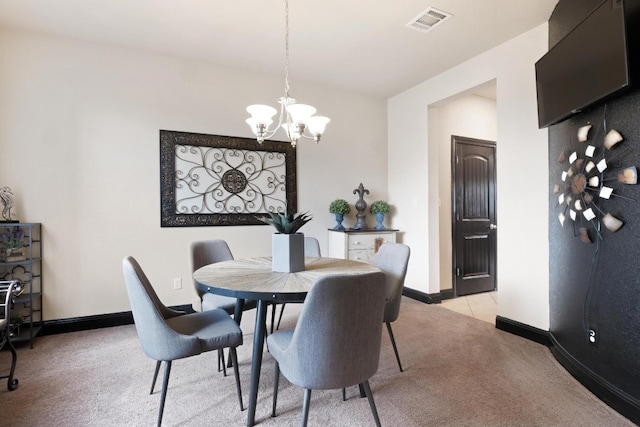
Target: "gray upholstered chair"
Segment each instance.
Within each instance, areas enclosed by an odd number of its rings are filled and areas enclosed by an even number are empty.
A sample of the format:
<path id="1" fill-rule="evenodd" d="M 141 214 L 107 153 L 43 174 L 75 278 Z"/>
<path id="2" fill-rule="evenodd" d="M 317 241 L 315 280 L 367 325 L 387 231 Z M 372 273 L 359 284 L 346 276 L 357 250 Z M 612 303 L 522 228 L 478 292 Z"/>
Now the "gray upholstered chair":
<path id="1" fill-rule="evenodd" d="M 376 424 L 380 425 L 379 419 L 368 380 L 377 372 L 380 352 L 381 332 L 385 301 L 385 276 L 381 271 L 359 275 L 332 275 L 318 280 L 306 297 L 296 328 L 292 331 L 278 331 L 267 337 L 268 350 L 276 362 L 272 416 L 276 415 L 277 394 L 280 371 L 293 384 L 304 389 L 302 425 L 307 423 L 310 399 L 312 389 L 338 389 L 358 384 L 362 387 L 368 399 Z"/>
<path id="2" fill-rule="evenodd" d="M 321 257 L 321 252 L 319 243 L 317 239 L 313 237 L 304 236 L 304 245 L 305 257 Z M 280 324 L 286 303 L 283 303 L 281 309 L 277 324 L 275 329 L 279 329 Z M 275 312 L 276 304 L 274 303 L 272 307 L 272 325 L 271 332 L 273 332 L 273 320 L 275 317 Z"/>
<path id="3" fill-rule="evenodd" d="M 372 263 L 379 268 L 385 273 L 387 286 L 386 292 L 386 300 L 384 319 L 391 341 L 400 371 L 403 371 L 398 352 L 391 325 L 398 317 L 404 284 L 410 253 L 410 248 L 406 245 L 398 243 L 385 243 L 379 249 Z"/>
<path id="4" fill-rule="evenodd" d="M 10 328 L 11 310 L 14 288 L 20 282 L 14 281 L 0 281 L 0 308 L 4 317 L 0 319 L 0 350 L 2 350 L 7 343 L 11 353 L 12 359 L 8 375 L 0 376 L 0 379 L 8 378 L 7 387 L 9 391 L 14 391 L 18 386 L 18 380 L 14 378 L 14 376 L 17 360 L 17 354 L 14 346 L 11 340 L 11 332 Z"/>
<path id="5" fill-rule="evenodd" d="M 193 242 L 190 247 L 192 272 L 206 265 L 224 261 L 233 260 L 234 258 L 228 244 L 221 239 L 206 240 Z M 242 311 L 252 309 L 256 307 L 256 300 L 244 300 L 243 309 L 235 314 L 237 299 L 232 297 L 224 296 L 202 291 L 198 287 L 194 287 L 201 300 L 202 311 L 214 309 L 223 309 L 228 313 L 234 315 L 236 322 L 240 325 L 242 315 Z M 226 365 L 223 352 L 221 349 L 218 354 L 218 371 L 223 370 L 226 377 Z"/>
<path id="6" fill-rule="evenodd" d="M 198 241 L 192 243 L 190 248 L 192 272 L 206 265 L 224 261 L 233 260 L 234 258 L 228 245 L 223 239 L 213 239 L 212 240 Z M 212 293 L 204 292 L 196 287 L 196 291 L 200 298 L 202 303 L 202 311 L 219 308 L 223 309 L 233 315 L 236 304 L 236 298 L 218 295 Z"/>
<path id="7" fill-rule="evenodd" d="M 123 272 L 137 333 L 144 353 L 157 362 L 151 390 L 153 391 L 161 361 L 166 362 L 157 425 L 161 425 L 172 361 L 223 348 L 229 348 L 233 363 L 237 390 L 241 411 L 243 407 L 236 351 L 236 347 L 242 344 L 243 340 L 241 329 L 225 310 L 218 309 L 187 314 L 171 309 L 162 304 L 149 281 L 134 257 L 128 257 L 123 260 Z"/>
<path id="8" fill-rule="evenodd" d="M 319 243 L 316 238 L 312 237 L 304 236 L 304 248 L 306 257 L 321 257 L 321 252 Z"/>

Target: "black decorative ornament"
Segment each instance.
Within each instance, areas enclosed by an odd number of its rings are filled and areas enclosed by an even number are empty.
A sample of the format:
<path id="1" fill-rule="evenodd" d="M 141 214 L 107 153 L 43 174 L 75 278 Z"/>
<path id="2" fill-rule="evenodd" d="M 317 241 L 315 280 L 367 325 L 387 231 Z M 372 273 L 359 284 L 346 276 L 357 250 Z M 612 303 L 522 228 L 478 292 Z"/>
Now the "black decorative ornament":
<path id="1" fill-rule="evenodd" d="M 228 192 L 232 194 L 236 194 L 240 193 L 246 189 L 248 182 L 247 177 L 242 173 L 236 169 L 231 169 L 224 173 L 221 180 L 223 186 Z"/>
<path id="2" fill-rule="evenodd" d="M 368 189 L 365 189 L 361 182 L 358 187 L 353 190 L 353 194 L 358 194 L 359 198 L 356 202 L 355 205 L 357 212 L 356 217 L 357 219 L 353 229 L 358 230 L 362 230 L 367 229 L 366 218 L 366 211 L 367 204 L 364 200 L 364 194 L 368 194 L 370 193 Z"/>

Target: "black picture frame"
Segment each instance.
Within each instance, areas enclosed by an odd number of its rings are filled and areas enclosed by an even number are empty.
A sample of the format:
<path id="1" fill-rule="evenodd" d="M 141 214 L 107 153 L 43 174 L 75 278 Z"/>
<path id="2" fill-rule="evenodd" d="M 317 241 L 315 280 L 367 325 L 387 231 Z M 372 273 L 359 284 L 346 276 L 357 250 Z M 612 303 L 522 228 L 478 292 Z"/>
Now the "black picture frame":
<path id="1" fill-rule="evenodd" d="M 264 225 L 257 217 L 266 215 L 270 212 L 297 212 L 296 150 L 288 142 L 266 141 L 259 145 L 255 139 L 164 130 L 160 130 L 160 179 L 161 201 L 161 227 Z"/>

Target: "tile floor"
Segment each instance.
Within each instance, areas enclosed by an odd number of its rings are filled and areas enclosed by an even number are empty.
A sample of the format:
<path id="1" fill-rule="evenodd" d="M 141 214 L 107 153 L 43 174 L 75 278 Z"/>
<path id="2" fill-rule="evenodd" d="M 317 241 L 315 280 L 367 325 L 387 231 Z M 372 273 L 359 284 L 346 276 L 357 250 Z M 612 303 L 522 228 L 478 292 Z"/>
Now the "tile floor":
<path id="1" fill-rule="evenodd" d="M 486 292 L 444 300 L 440 303 L 442 307 L 494 324 L 497 313 L 497 304 L 498 292 Z"/>

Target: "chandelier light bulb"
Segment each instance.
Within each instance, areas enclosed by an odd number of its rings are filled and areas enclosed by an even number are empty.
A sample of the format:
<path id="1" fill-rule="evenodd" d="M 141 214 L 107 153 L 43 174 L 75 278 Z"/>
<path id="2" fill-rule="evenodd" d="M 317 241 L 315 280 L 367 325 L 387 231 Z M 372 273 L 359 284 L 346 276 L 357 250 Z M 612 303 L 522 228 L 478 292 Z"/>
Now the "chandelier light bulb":
<path id="1" fill-rule="evenodd" d="M 297 126 L 293 124 L 285 123 L 281 125 L 282 129 L 284 129 L 288 137 L 292 142 L 295 145 L 296 142 L 300 139 L 301 135 L 298 126 Z"/>
<path id="2" fill-rule="evenodd" d="M 253 117 L 250 118 L 246 119 L 246 123 L 248 124 L 251 129 L 253 134 L 257 137 L 257 142 L 262 143 L 265 138 L 266 130 L 274 121 L 270 119 L 265 122 L 260 122 L 256 121 Z"/>
<path id="3" fill-rule="evenodd" d="M 310 105 L 302 104 L 291 104 L 286 106 L 286 111 L 290 114 L 292 122 L 296 124 L 308 124 L 309 120 L 314 113 L 315 115 L 316 109 Z"/>
<path id="4" fill-rule="evenodd" d="M 314 116 L 310 118 L 310 119 L 307 125 L 310 133 L 314 136 L 314 140 L 315 138 L 317 143 L 324 132 L 326 127 L 326 126 L 330 121 L 329 117 L 321 116 Z"/>
<path id="5" fill-rule="evenodd" d="M 260 124 L 267 124 L 268 122 L 272 122 L 272 117 L 277 113 L 277 109 L 267 105 L 255 104 L 249 106 L 246 108 L 247 112 L 251 115 L 255 123 Z"/>

